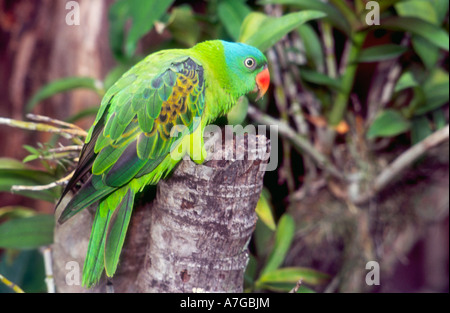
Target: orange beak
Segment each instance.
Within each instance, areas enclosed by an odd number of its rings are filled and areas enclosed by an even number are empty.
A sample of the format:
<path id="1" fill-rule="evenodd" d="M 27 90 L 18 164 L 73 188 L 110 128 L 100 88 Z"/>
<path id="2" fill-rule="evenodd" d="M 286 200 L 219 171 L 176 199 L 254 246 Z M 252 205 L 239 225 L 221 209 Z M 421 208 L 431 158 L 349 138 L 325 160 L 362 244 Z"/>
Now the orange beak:
<path id="1" fill-rule="evenodd" d="M 257 74 L 256 79 L 256 85 L 258 94 L 256 98 L 256 100 L 260 100 L 263 96 L 267 91 L 269 87 L 270 81 L 270 76 L 269 72 L 268 67 L 266 64 L 263 69 L 260 73 Z"/>

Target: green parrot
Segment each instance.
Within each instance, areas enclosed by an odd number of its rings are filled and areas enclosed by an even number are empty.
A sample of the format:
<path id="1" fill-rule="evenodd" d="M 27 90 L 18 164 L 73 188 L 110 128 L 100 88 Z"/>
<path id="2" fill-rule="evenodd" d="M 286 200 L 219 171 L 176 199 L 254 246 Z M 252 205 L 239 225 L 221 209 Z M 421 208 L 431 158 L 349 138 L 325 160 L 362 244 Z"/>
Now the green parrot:
<path id="1" fill-rule="evenodd" d="M 99 282 L 104 269 L 108 277 L 112 277 L 116 271 L 131 215 L 135 196 L 148 184 L 155 185 L 161 179 L 166 177 L 187 152 L 196 163 L 202 163 L 206 157 L 203 139 L 204 127 L 229 111 L 240 97 L 251 92 L 257 92 L 259 99 L 268 90 L 270 79 L 266 58 L 257 48 L 241 43 L 234 43 L 218 40 L 201 42 L 190 49 L 163 50 L 150 55 L 126 72 L 105 94 L 94 123 L 90 129 L 79 158 L 79 162 L 59 201 L 83 179 L 85 183 L 75 194 L 59 216 L 59 223 L 63 223 L 80 211 L 92 205 L 97 205 L 83 271 L 82 285 L 89 288 Z"/>

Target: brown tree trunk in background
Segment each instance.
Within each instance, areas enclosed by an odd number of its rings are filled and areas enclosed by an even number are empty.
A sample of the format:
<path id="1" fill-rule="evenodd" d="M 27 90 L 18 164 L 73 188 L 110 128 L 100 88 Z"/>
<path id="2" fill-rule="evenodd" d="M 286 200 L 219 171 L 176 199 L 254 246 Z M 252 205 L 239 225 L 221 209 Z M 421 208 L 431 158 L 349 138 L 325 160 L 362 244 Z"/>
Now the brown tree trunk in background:
<path id="1" fill-rule="evenodd" d="M 80 25 L 66 25 L 66 15 L 71 11 L 65 8 L 66 1 L 50 2 L 55 6 L 56 16 L 53 22 L 55 26 L 55 32 L 51 47 L 50 62 L 48 72 L 48 82 L 62 78 L 74 76 L 95 78 L 101 82 L 113 64 L 108 38 L 108 23 L 107 19 L 109 6 L 113 1 L 93 0 L 78 0 L 80 11 Z M 51 112 L 55 118 L 70 116 L 88 107 L 99 105 L 101 98 L 92 91 L 79 89 L 65 96 L 61 95 L 54 98 Z M 87 129 L 92 125 L 92 119 L 79 124 L 82 128 Z"/>
<path id="2" fill-rule="evenodd" d="M 26 102 L 41 88 L 52 81 L 70 76 L 84 76 L 102 80 L 114 62 L 109 48 L 107 12 L 112 0 L 77 0 L 80 10 L 80 25 L 67 25 L 65 16 L 71 11 L 66 8 L 66 1 L 43 0 L 37 1 L 14 0 L 10 1 L 2 0 L 0 4 L 0 104 L 0 116 L 22 120 Z M 94 92 L 86 90 L 77 90 L 55 96 L 37 105 L 33 112 L 63 120 L 85 108 L 98 105 L 101 98 Z M 10 157 L 22 160 L 28 153 L 21 147 L 25 144 L 35 146 L 37 142 L 45 143 L 50 138 L 49 134 L 31 132 L 0 126 L 0 149 L 3 157 Z M 25 204 L 48 212 L 52 212 L 52 204 L 39 202 L 31 204 L 29 200 L 6 194 L 1 195 L 5 205 Z M 77 123 L 84 128 L 88 128 L 92 122 L 90 118 Z"/>
<path id="3" fill-rule="evenodd" d="M 114 292 L 242 292 L 244 272 L 248 261 L 248 247 L 256 222 L 255 208 L 262 188 L 268 142 L 265 137 L 249 135 L 248 137 L 237 137 L 237 143 L 229 141 L 208 157 L 212 159 L 203 165 L 197 165 L 190 160 L 182 161 L 169 179 L 159 182 L 156 199 L 151 207 L 145 204 L 134 211 L 121 258 L 117 274 L 112 280 Z M 78 264 L 81 271 L 85 255 L 93 218 L 92 212 L 85 210 L 63 225 L 57 225 L 53 249 L 55 281 L 59 292 L 75 292 L 88 291 L 76 284 L 70 285 L 72 281 L 72 264 Z M 88 290 L 92 292 L 105 292 L 107 283 L 103 280 L 98 287 Z M 250 153 L 258 159 L 247 158 Z M 248 147 L 257 147 L 256 152 Z M 241 160 L 238 155 L 245 156 Z"/>
<path id="4" fill-rule="evenodd" d="M 66 77 L 79 76 L 90 77 L 101 80 L 114 64 L 109 47 L 107 15 L 109 4 L 113 1 L 91 0 L 78 0 L 80 11 L 80 25 L 67 25 L 65 16 L 71 11 L 65 8 L 66 1 L 42 0 L 44 1 L 0 1 L 1 38 L 2 42 L 0 64 L 2 69 L 0 91 L 2 102 L 0 116 L 22 119 L 25 104 L 35 92 L 49 82 Z M 93 92 L 85 90 L 78 90 L 66 94 L 57 96 L 38 105 L 34 112 L 51 116 L 58 119 L 64 119 L 84 108 L 99 104 L 100 97 Z M 5 154 L 13 156 L 18 155 L 10 148 Z M 83 126 L 87 129 L 90 125 L 90 121 L 86 121 Z M 10 139 L 6 138 L 2 143 L 6 146 Z"/>

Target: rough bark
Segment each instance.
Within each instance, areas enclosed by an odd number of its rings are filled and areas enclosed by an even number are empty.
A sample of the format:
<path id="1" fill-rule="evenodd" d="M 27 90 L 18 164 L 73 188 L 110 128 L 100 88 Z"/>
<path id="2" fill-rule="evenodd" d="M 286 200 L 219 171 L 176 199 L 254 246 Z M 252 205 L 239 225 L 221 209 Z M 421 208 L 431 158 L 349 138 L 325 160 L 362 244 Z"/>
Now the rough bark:
<path id="1" fill-rule="evenodd" d="M 151 205 L 147 204 L 139 205 L 133 214 L 118 271 L 112 281 L 115 292 L 242 292 L 244 272 L 248 261 L 247 247 L 256 223 L 256 215 L 254 210 L 262 188 L 264 171 L 266 165 L 268 142 L 265 137 L 249 135 L 226 142 L 209 155 L 210 160 L 203 165 L 198 165 L 189 160 L 183 160 L 168 180 L 158 182 L 156 201 Z M 71 281 L 73 272 L 71 267 L 66 268 L 69 261 L 76 261 L 81 271 L 85 255 L 93 218 L 93 212 L 86 210 L 62 225 L 57 225 L 55 232 L 55 242 L 53 247 L 55 280 L 59 292 L 106 292 L 106 280 L 102 280 L 98 287 L 87 290 L 76 284 L 71 285 L 67 284 L 66 276 Z"/>

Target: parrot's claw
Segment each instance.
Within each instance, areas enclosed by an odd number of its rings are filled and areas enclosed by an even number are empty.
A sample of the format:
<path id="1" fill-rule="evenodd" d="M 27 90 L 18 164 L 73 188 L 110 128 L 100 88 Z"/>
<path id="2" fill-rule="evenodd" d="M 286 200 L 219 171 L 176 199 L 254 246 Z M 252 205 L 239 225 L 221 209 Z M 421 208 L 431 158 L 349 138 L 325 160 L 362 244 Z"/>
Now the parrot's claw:
<path id="1" fill-rule="evenodd" d="M 191 155 L 191 159 L 197 164 L 203 164 L 205 161 L 207 157 L 207 153 L 205 148 L 206 147 L 202 146 L 201 151 L 201 153 L 198 153 L 198 151 L 196 151 Z"/>

